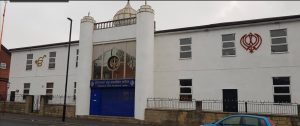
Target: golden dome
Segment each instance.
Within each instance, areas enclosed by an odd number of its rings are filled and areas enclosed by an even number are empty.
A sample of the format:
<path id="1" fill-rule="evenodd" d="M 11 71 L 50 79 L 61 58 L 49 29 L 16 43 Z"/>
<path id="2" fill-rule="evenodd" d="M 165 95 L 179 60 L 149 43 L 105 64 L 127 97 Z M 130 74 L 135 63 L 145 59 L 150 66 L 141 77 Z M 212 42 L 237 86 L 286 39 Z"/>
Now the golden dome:
<path id="1" fill-rule="evenodd" d="M 123 19 L 136 17 L 137 11 L 131 7 L 130 2 L 129 4 L 129 0 L 126 5 L 123 9 L 120 10 L 114 15 L 113 20 L 119 20 Z"/>

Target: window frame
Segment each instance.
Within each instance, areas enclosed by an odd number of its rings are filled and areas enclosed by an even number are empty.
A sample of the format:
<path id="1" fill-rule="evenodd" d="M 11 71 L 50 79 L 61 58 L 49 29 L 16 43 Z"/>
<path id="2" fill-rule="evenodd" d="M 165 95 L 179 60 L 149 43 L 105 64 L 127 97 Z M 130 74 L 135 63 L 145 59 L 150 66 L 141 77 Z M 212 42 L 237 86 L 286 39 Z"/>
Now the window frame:
<path id="1" fill-rule="evenodd" d="M 222 57 L 236 57 L 236 41 L 235 43 L 236 39 L 236 33 L 229 33 L 227 34 L 222 34 L 221 37 L 222 45 L 221 43 L 222 52 L 221 50 Z M 223 51 L 225 50 L 229 50 L 227 49 L 233 49 L 234 51 L 234 55 L 223 55 Z M 225 36 L 226 35 L 234 35 L 234 40 L 224 41 L 223 40 L 223 36 Z M 235 45 L 232 47 L 227 47 L 225 48 L 223 47 L 224 43 L 232 43 Z"/>
<path id="2" fill-rule="evenodd" d="M 192 59 L 192 37 L 187 37 L 183 38 L 180 38 L 179 41 L 179 59 L 182 60 L 188 59 Z M 183 40 L 184 39 L 190 39 L 190 44 L 181 44 L 181 40 Z M 182 58 L 181 55 L 182 53 L 186 53 L 189 52 L 190 53 L 190 57 L 188 57 Z M 181 47 L 185 47 L 188 46 L 190 47 L 190 50 L 187 50 L 183 51 L 182 52 Z"/>
<path id="3" fill-rule="evenodd" d="M 273 29 L 269 31 L 270 35 L 269 33 L 270 37 L 270 43 L 271 45 L 270 44 L 271 54 L 284 54 L 289 53 L 289 49 L 288 38 L 288 33 L 287 28 L 281 28 L 279 29 Z M 272 37 L 271 33 L 272 31 L 276 31 L 277 30 L 286 30 L 286 35 L 284 36 L 280 36 Z M 273 52 L 272 49 L 273 46 L 283 46 L 286 45 L 287 47 L 287 51 L 281 52 Z M 286 39 L 286 43 L 274 44 L 273 45 L 272 39 L 276 39 L 277 38 L 285 38 Z"/>
<path id="4" fill-rule="evenodd" d="M 77 82 L 74 82 L 73 89 L 73 100 L 76 100 L 77 88 Z"/>
<path id="5" fill-rule="evenodd" d="M 78 66 L 79 54 L 79 49 L 76 49 L 76 55 L 75 64 L 75 68 L 79 67 Z"/>
<path id="6" fill-rule="evenodd" d="M 46 83 L 46 88 L 45 93 L 47 97 L 48 95 L 49 100 L 52 100 L 54 89 L 54 82 L 49 82 Z M 53 90 L 51 92 L 53 93 L 47 93 L 47 90 Z M 51 84 L 52 83 L 52 88 L 51 86 L 49 89 L 48 84 Z"/>
<path id="7" fill-rule="evenodd" d="M 275 76 L 273 77 L 272 78 L 272 85 L 273 83 L 272 87 L 273 95 L 273 99 L 274 103 L 292 103 L 292 97 L 291 93 L 292 95 L 291 90 L 291 77 L 289 76 Z M 282 77 L 288 77 L 289 79 L 289 84 L 274 85 L 273 79 L 276 78 L 280 78 L 280 77 L 284 78 Z M 290 98 L 290 102 L 277 102 L 275 101 L 275 97 L 276 95 L 289 96 Z M 275 87 L 288 87 L 289 89 L 289 93 L 275 93 Z"/>
<path id="8" fill-rule="evenodd" d="M 49 51 L 49 54 L 48 67 L 49 70 L 54 70 L 56 66 L 56 57 L 57 55 L 56 51 L 51 51 L 50 53 Z M 50 64 L 53 65 L 54 63 L 54 67 L 53 68 L 51 67 L 50 69 Z M 51 56 L 51 53 L 55 53 L 55 56 Z M 54 59 L 54 61 L 51 61 L 51 59 Z"/>
<path id="9" fill-rule="evenodd" d="M 28 71 L 32 71 L 33 67 L 33 55 L 34 57 L 33 53 L 28 53 L 26 56 L 26 61 L 25 70 Z M 31 59 L 27 57 L 29 56 L 27 55 L 32 55 L 32 58 Z M 26 67 L 30 66 L 32 68 L 29 69 Z M 31 62 L 29 65 L 28 61 L 32 61 Z"/>
<path id="10" fill-rule="evenodd" d="M 192 89 L 193 84 L 193 80 L 191 79 L 179 79 L 179 101 L 182 102 L 188 102 L 193 101 L 193 87 Z M 191 85 L 183 85 L 185 86 L 181 85 L 181 81 L 183 80 L 190 80 L 191 81 Z M 188 93 L 181 93 L 181 88 L 190 88 L 190 91 L 192 92 Z M 191 98 L 191 99 L 186 100 L 182 100 L 181 97 L 184 96 L 187 95 L 189 96 L 190 94 Z"/>

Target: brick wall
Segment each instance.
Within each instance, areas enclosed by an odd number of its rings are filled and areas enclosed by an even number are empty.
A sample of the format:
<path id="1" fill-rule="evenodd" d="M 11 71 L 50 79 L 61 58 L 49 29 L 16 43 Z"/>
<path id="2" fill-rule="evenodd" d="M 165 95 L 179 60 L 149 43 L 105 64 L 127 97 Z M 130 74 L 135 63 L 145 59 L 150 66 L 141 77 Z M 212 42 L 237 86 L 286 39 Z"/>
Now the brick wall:
<path id="1" fill-rule="evenodd" d="M 6 63 L 6 69 L 0 69 L 0 101 L 5 101 L 6 96 L 7 92 L 7 84 L 9 76 L 10 64 L 11 59 L 11 55 L 5 47 L 1 45 L 0 56 L 0 63 Z"/>

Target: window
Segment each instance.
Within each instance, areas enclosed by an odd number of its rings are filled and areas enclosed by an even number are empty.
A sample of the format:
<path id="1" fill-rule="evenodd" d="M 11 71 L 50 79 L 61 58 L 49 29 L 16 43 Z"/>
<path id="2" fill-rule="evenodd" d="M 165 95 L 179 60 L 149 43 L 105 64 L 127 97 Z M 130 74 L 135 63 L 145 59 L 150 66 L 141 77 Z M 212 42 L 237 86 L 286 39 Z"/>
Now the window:
<path id="1" fill-rule="evenodd" d="M 49 64 L 48 68 L 51 69 L 55 69 L 55 62 L 56 56 L 56 52 L 50 52 L 49 55 Z"/>
<path id="2" fill-rule="evenodd" d="M 30 91 L 30 83 L 24 83 L 23 94 L 23 99 L 24 99 L 27 97 L 25 96 L 31 94 L 29 93 Z"/>
<path id="3" fill-rule="evenodd" d="M 234 56 L 236 55 L 235 42 L 235 34 L 225 34 L 223 35 L 222 36 L 222 56 Z"/>
<path id="4" fill-rule="evenodd" d="M 290 77 L 273 77 L 273 86 L 274 98 L 274 102 L 277 103 L 291 103 L 290 86 Z"/>
<path id="5" fill-rule="evenodd" d="M 6 69 L 6 63 L 2 62 L 0 64 L 0 69 Z"/>
<path id="6" fill-rule="evenodd" d="M 261 123 L 259 118 L 245 117 L 242 118 L 243 122 L 243 125 L 248 126 L 261 126 L 260 123 Z"/>
<path id="7" fill-rule="evenodd" d="M 181 79 L 179 80 L 180 82 L 180 101 L 192 101 L 192 79 Z"/>
<path id="8" fill-rule="evenodd" d="M 46 85 L 46 95 L 48 96 L 49 100 L 52 100 L 53 92 L 54 83 L 52 82 L 48 82 Z"/>
<path id="9" fill-rule="evenodd" d="M 279 29 L 275 30 L 271 30 L 270 32 L 271 38 L 271 52 L 274 53 L 279 53 L 288 52 L 287 36 L 287 29 Z"/>
<path id="10" fill-rule="evenodd" d="M 192 40 L 191 38 L 184 38 L 180 39 L 180 58 L 184 59 L 185 58 L 191 58 L 192 56 L 191 48 Z"/>
<path id="11" fill-rule="evenodd" d="M 233 125 L 240 126 L 241 124 L 241 117 L 232 117 L 227 119 L 226 119 L 223 121 L 222 122 L 223 125 Z"/>
<path id="12" fill-rule="evenodd" d="M 76 94 L 77 82 L 74 82 L 74 87 L 73 96 L 74 94 L 73 100 L 76 100 Z"/>
<path id="13" fill-rule="evenodd" d="M 77 69 L 78 65 L 79 55 L 79 49 L 76 49 L 76 61 L 75 66 Z"/>
<path id="14" fill-rule="evenodd" d="M 135 62 L 135 57 L 129 54 L 122 50 L 115 48 L 112 49 L 107 51 L 106 51 L 102 54 L 98 56 L 94 61 L 93 59 L 93 79 L 130 79 L 135 78 L 135 66 L 136 66 Z M 112 61 L 118 61 L 114 63 Z M 96 48 L 100 49 L 97 47 L 96 47 Z"/>
<path id="15" fill-rule="evenodd" d="M 33 54 L 27 54 L 26 66 L 26 70 L 32 70 L 32 64 L 33 58 Z"/>

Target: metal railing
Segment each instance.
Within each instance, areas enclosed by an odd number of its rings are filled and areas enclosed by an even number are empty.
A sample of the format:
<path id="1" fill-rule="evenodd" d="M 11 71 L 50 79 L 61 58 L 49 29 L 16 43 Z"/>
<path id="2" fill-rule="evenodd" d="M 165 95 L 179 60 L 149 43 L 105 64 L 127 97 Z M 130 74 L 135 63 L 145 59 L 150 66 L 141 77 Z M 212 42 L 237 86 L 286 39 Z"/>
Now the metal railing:
<path id="1" fill-rule="evenodd" d="M 147 101 L 147 108 L 160 109 L 167 109 L 184 110 L 195 110 L 196 108 L 196 102 L 195 100 L 189 101 L 181 101 L 178 99 L 162 98 L 148 98 Z"/>
<path id="2" fill-rule="evenodd" d="M 236 102 L 237 102 L 237 107 L 238 113 L 242 113 L 261 114 L 267 114 L 286 115 L 298 115 L 298 112 L 297 103 L 278 103 L 259 101 L 232 101 L 214 100 L 202 100 L 202 110 L 205 111 L 215 111 L 224 112 L 223 108 L 224 106 L 224 102 L 235 102 L 236 105 Z"/>
<path id="3" fill-rule="evenodd" d="M 4 97 L 6 98 L 2 98 L 0 101 L 13 102 L 18 102 L 25 103 L 26 101 L 26 96 L 32 96 L 33 98 L 33 102 L 36 102 L 33 104 L 39 104 L 40 100 L 41 100 L 41 96 L 46 96 L 47 100 L 47 104 L 56 104 L 60 105 L 64 104 L 64 96 L 62 95 L 29 95 L 17 94 L 13 95 L 9 94 L 0 94 L 0 97 Z M 75 105 L 76 103 L 76 96 L 74 95 L 70 95 L 72 96 L 67 96 L 66 99 L 66 104 L 69 105 Z"/>
<path id="4" fill-rule="evenodd" d="M 48 102 L 46 103 L 51 104 L 63 105 L 64 103 L 64 96 L 62 95 L 51 95 L 53 96 L 48 96 Z M 76 105 L 76 96 L 72 95 L 74 96 L 66 96 L 66 104 L 69 105 Z"/>
<path id="5" fill-rule="evenodd" d="M 130 18 L 118 20 L 109 21 L 97 23 L 94 24 L 94 30 L 104 29 L 123 26 L 129 25 L 136 24 L 136 17 L 133 18 Z"/>

